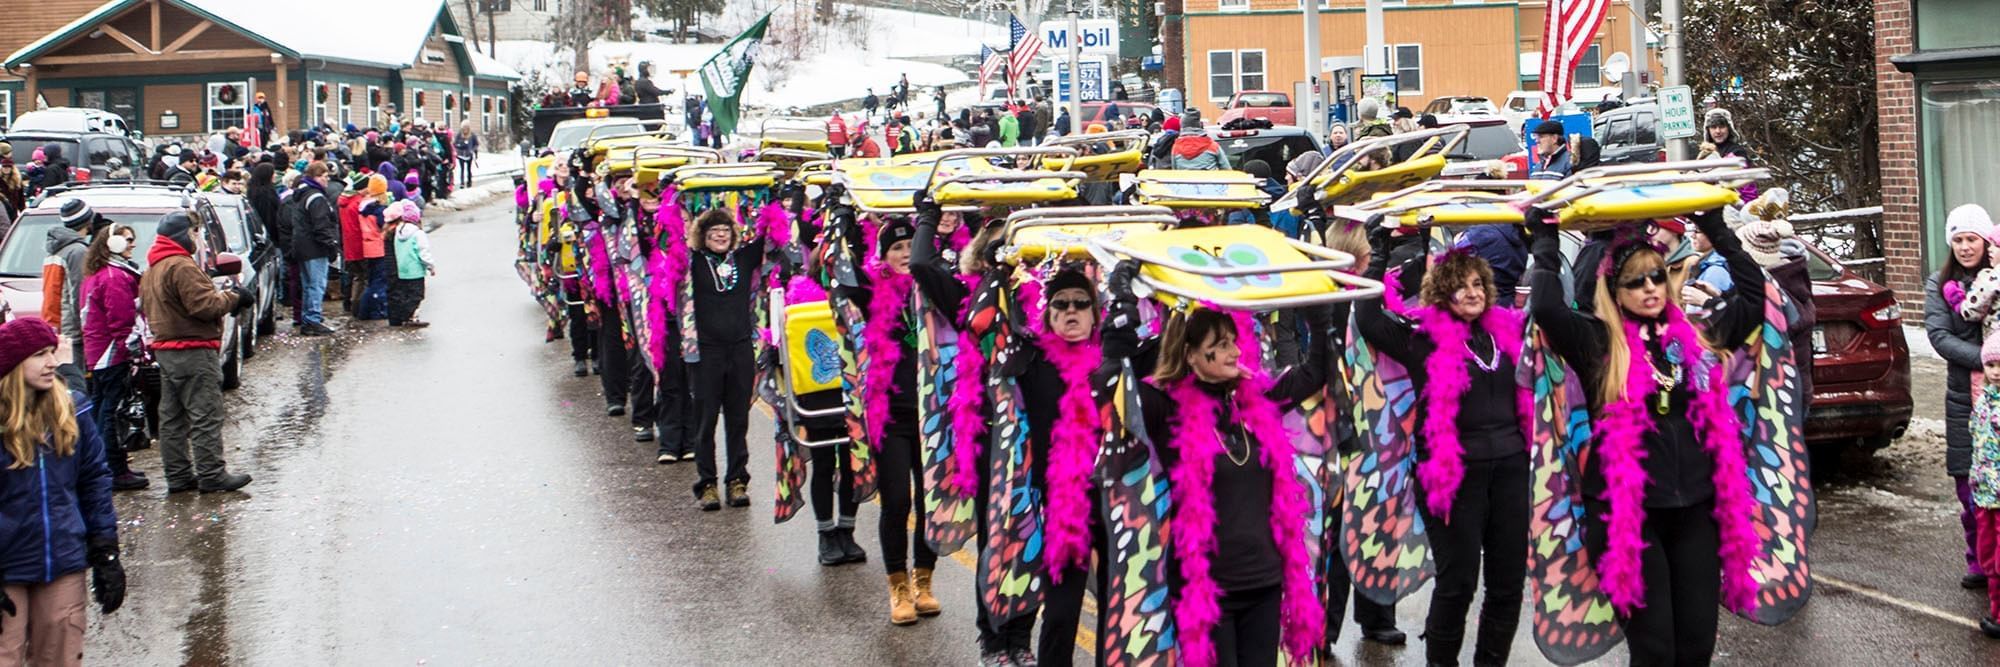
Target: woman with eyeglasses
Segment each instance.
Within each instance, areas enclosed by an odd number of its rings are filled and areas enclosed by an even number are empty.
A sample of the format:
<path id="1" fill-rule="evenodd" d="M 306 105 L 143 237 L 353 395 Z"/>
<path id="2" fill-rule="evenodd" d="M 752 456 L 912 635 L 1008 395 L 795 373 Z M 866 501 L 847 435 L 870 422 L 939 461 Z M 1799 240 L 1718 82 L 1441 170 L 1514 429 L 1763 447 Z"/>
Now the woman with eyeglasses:
<path id="1" fill-rule="evenodd" d="M 1261 348 L 1252 315 L 1198 308 L 1167 318 L 1149 378 L 1137 387 L 1143 427 L 1168 476 L 1172 510 L 1167 519 L 1168 553 L 1175 577 L 1172 602 L 1182 660 L 1189 665 L 1277 665 L 1281 647 L 1297 661 L 1308 661 L 1324 637 L 1324 614 L 1302 532 L 1312 513 L 1311 503 L 1293 471 L 1297 456 L 1280 417 L 1281 411 L 1323 390 L 1330 347 L 1323 341 L 1307 346 L 1302 362 L 1271 375 L 1260 367 Z M 1133 358 L 1138 350 L 1136 300 L 1130 288 L 1138 266 L 1124 261 L 1106 281 L 1112 304 L 1102 346 L 1107 365 Z M 1332 330 L 1331 307 L 1303 308 L 1310 331 Z"/>
<path id="2" fill-rule="evenodd" d="M 1562 295 L 1558 233 L 1547 211 L 1531 210 L 1529 228 L 1536 267 L 1530 272 L 1530 314 L 1553 351 L 1577 373 L 1587 396 L 1592 442 L 1580 457 L 1588 553 L 1628 639 L 1633 665 L 1708 664 L 1714 651 L 1718 602 L 1742 613 L 1754 608 L 1757 584 L 1750 574 L 1752 557 L 1762 548 L 1750 520 L 1755 501 L 1749 492 L 1741 431 L 1729 401 L 1721 360 L 1746 343 L 1764 320 L 1765 276 L 1724 222 L 1720 209 L 1693 216 L 1693 221 L 1725 262 L 1733 285 L 1699 333 L 1674 301 L 1662 251 L 1634 227 L 1614 234 L 1595 269 L 1598 280 L 1579 300 L 1589 299 L 1591 313 L 1573 310 Z"/>
<path id="3" fill-rule="evenodd" d="M 1467 612 L 1485 572 L 1485 593 L 1473 658 L 1476 665 L 1505 665 L 1518 623 L 1527 569 L 1530 499 L 1527 436 L 1532 415 L 1531 396 L 1515 383 L 1515 370 L 1520 361 L 1525 319 L 1521 311 L 1497 305 L 1492 269 L 1485 260 L 1461 248 L 1428 261 L 1420 253 L 1404 265 L 1401 281 L 1420 284 L 1415 307 L 1385 312 L 1384 300 L 1368 299 L 1354 305 L 1354 325 L 1372 348 L 1405 367 L 1417 393 L 1415 445 L 1418 507 L 1434 551 L 1437 574 L 1425 630 L 1427 665 L 1457 665 L 1463 643 Z M 1376 224 L 1367 276 L 1382 281 L 1394 246 L 1423 245 L 1425 235 L 1394 236 Z"/>

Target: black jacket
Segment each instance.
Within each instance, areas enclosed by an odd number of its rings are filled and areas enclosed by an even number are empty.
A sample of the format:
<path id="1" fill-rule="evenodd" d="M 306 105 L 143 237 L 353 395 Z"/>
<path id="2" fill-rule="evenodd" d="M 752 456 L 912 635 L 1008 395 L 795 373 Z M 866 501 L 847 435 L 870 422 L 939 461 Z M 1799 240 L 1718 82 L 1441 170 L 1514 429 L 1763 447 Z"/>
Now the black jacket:
<path id="1" fill-rule="evenodd" d="M 340 255 L 339 221 L 332 194 L 328 194 L 323 188 L 302 179 L 301 186 L 290 193 L 293 198 L 304 197 L 305 215 L 298 219 L 299 226 L 292 230 L 294 257 L 301 260 L 329 259 Z"/>
<path id="2" fill-rule="evenodd" d="M 1965 321 L 1946 301 L 1940 292 L 1944 281 L 1940 273 L 1933 273 L 1925 282 L 1924 324 L 1929 341 L 1937 353 L 1947 362 L 1950 372 L 1946 373 L 1945 409 L 1946 463 L 1948 474 L 1961 477 L 1968 475 L 1972 456 L 1972 446 L 1969 429 L 1972 404 L 1971 375 L 1980 371 L 1981 328 L 1979 323 Z"/>

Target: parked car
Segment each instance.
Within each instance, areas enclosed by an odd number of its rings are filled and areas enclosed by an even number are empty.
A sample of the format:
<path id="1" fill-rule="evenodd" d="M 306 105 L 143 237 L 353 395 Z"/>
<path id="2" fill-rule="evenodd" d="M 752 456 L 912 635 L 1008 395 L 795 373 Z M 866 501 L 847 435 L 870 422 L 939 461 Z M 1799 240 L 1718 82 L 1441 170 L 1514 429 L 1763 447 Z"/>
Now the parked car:
<path id="1" fill-rule="evenodd" d="M 1296 121 L 1296 113 L 1290 96 L 1287 92 L 1266 90 L 1247 90 L 1236 92 L 1224 106 L 1224 111 L 1216 123 L 1223 124 L 1238 118 L 1260 118 L 1268 120 L 1274 125 L 1294 125 Z"/>
<path id="2" fill-rule="evenodd" d="M 1108 129 L 1113 131 L 1132 127 L 1143 128 L 1145 120 L 1152 114 L 1156 106 L 1150 103 L 1129 101 L 1087 101 L 1080 104 L 1083 120 L 1082 126 L 1087 127 L 1091 122 L 1105 122 Z M 1115 105 L 1118 116 L 1118 125 L 1114 125 L 1107 115 Z M 1140 119 L 1137 126 L 1132 125 L 1134 119 Z"/>
<path id="3" fill-rule="evenodd" d="M 1522 132 L 1522 125 L 1532 118 L 1537 118 L 1543 95 L 1540 91 L 1513 91 L 1505 101 L 1499 112 L 1517 133 Z M 1551 115 L 1558 116 L 1585 113 L 1586 109 L 1576 101 L 1582 97 L 1576 97 L 1557 108 Z"/>
<path id="4" fill-rule="evenodd" d="M 1601 163 L 1605 165 L 1660 162 L 1666 160 L 1665 147 L 1659 132 L 1659 114 L 1657 105 L 1649 102 L 1620 107 L 1602 112 L 1593 119 L 1593 133 L 1601 147 Z"/>
<path id="5" fill-rule="evenodd" d="M 1209 136 L 1221 146 L 1231 166 L 1240 169 L 1245 162 L 1252 159 L 1261 160 L 1272 166 L 1274 174 L 1281 173 L 1284 167 L 1296 156 L 1308 152 L 1325 152 L 1321 140 L 1303 129 L 1293 126 L 1276 126 L 1264 129 L 1223 130 L 1219 125 L 1205 126 Z"/>
<path id="6" fill-rule="evenodd" d="M 1437 115 L 1461 115 L 1488 114 L 1498 116 L 1499 110 L 1490 99 L 1482 96 L 1445 96 L 1434 99 L 1426 105 L 1422 113 Z"/>
<path id="7" fill-rule="evenodd" d="M 0 296 L 16 314 L 40 313 L 42 305 L 41 265 L 46 255 L 47 231 L 59 223 L 60 206 L 70 199 L 83 199 L 99 214 L 116 223 L 131 226 L 136 233 L 134 259 L 143 269 L 160 217 L 177 210 L 187 210 L 201 223 L 193 237 L 198 248 L 189 249 L 197 264 L 214 276 L 218 287 L 237 286 L 237 275 L 244 263 L 241 257 L 227 251 L 226 235 L 213 204 L 183 187 L 158 185 L 100 184 L 63 188 L 44 196 L 23 213 L 0 241 Z M 222 389 L 233 389 L 240 384 L 241 359 L 237 336 L 224 336 L 221 353 Z M 225 316 L 223 331 L 236 331 L 236 315 Z"/>
<path id="8" fill-rule="evenodd" d="M 9 131 L 35 131 L 73 133 L 106 133 L 129 137 L 132 133 L 124 118 L 118 114 L 91 108 L 57 107 L 23 113 L 9 125 Z"/>
<path id="9" fill-rule="evenodd" d="M 1804 431 L 1808 442 L 1834 444 L 1852 441 L 1871 451 L 1883 448 L 1906 432 L 1912 416 L 1910 357 L 1902 326 L 1901 310 L 1893 290 L 1864 278 L 1808 242 L 1808 274 L 1812 282 L 1816 324 L 1811 336 L 1812 350 L 1795 352 L 1813 355 L 1813 384 Z M 1582 235 L 1564 232 L 1561 252 L 1566 274 L 1583 244 Z M 1526 303 L 1530 291 L 1525 283 L 1517 288 L 1517 303 Z"/>
<path id="10" fill-rule="evenodd" d="M 214 206 L 223 235 L 225 250 L 244 259 L 243 267 L 238 277 L 242 284 L 251 285 L 256 298 L 253 304 L 237 313 L 239 347 L 245 360 L 254 357 L 257 351 L 258 337 L 275 333 L 276 296 L 280 288 L 277 251 L 262 222 L 243 196 L 212 191 L 201 195 Z"/>
<path id="11" fill-rule="evenodd" d="M 1510 129 L 1505 119 L 1497 115 L 1484 114 L 1437 116 L 1439 127 L 1466 126 L 1470 128 L 1467 137 L 1446 156 L 1449 162 L 1442 176 L 1449 177 L 1465 177 L 1479 175 L 1492 161 L 1503 161 L 1510 155 L 1522 150 L 1520 139 Z"/>
<path id="12" fill-rule="evenodd" d="M 118 179 L 123 181 L 143 172 L 146 148 L 129 135 L 122 117 L 93 109 L 56 108 L 25 113 L 0 138 L 16 146 L 16 161 L 25 162 L 28 154 L 48 143 L 58 145 L 73 169 L 71 180 L 81 182 L 112 179 L 114 170 L 113 165 L 131 172 L 119 174 Z"/>

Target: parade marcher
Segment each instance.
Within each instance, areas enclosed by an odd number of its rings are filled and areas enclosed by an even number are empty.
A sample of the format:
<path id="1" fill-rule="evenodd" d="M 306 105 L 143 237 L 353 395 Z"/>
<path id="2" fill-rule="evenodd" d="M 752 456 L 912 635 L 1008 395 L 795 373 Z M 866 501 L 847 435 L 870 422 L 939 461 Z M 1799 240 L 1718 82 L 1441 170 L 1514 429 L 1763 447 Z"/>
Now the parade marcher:
<path id="1" fill-rule="evenodd" d="M 697 340 L 701 357 L 690 369 L 696 387 L 696 414 L 700 421 L 693 441 L 699 477 L 693 490 L 703 511 L 718 510 L 717 481 L 727 486 L 726 501 L 730 507 L 748 507 L 748 420 L 755 370 L 756 317 L 751 302 L 757 289 L 755 278 L 764 260 L 765 240 L 761 237 L 744 239 L 733 216 L 723 206 L 704 211 L 694 222 L 695 239 L 700 245 L 689 271 Z M 727 468 L 718 476 L 714 446 L 720 424 L 727 456 Z"/>
<path id="2" fill-rule="evenodd" d="M 90 587 L 104 615 L 120 609 L 126 593 L 126 577 L 119 552 L 118 519 L 112 496 L 112 474 L 107 465 L 94 407 L 86 397 L 61 382 L 55 372 L 59 342 L 55 330 L 39 319 L 23 318 L 0 325 L 0 413 L 9 416 L 0 423 L 0 449 L 4 449 L 9 464 L 0 472 L 0 488 L 9 489 L 0 508 L 11 520 L 4 550 L 0 550 L 0 571 L 4 571 L 4 589 L 0 589 L 0 660 L 13 664 L 81 666 Z"/>
<path id="3" fill-rule="evenodd" d="M 135 353 L 144 347 L 145 331 L 139 317 L 138 295 L 141 270 L 132 260 L 137 235 L 130 226 L 113 224 L 98 233 L 85 260 L 85 278 L 78 311 L 83 321 L 82 349 L 89 372 L 88 385 L 92 405 L 102 406 L 95 414 L 97 431 L 102 435 L 115 490 L 145 489 L 150 482 L 143 473 L 131 469 L 122 436 L 126 432 L 120 408 L 133 391 Z"/>
<path id="4" fill-rule="evenodd" d="M 1594 440 L 1580 470 L 1589 555 L 1626 636 L 1634 665 L 1707 664 L 1715 648 L 1718 603 L 1743 613 L 1756 605 L 1751 558 L 1761 547 L 1751 520 L 1754 500 L 1749 489 L 1742 437 L 1718 357 L 1742 347 L 1764 319 L 1765 276 L 1727 228 L 1719 209 L 1690 216 L 1728 263 L 1735 285 L 1699 334 L 1670 294 L 1663 254 L 1640 230 L 1628 228 L 1613 236 L 1597 267 L 1583 267 L 1599 276 L 1585 296 L 1594 305 L 1589 314 L 1573 309 L 1563 296 L 1559 234 L 1546 211 L 1530 210 L 1530 242 L 1536 266 L 1529 272 L 1531 316 L 1552 351 L 1575 371 L 1586 396 Z"/>
<path id="5" fill-rule="evenodd" d="M 1946 229 L 1950 253 L 1940 270 L 1927 278 L 1925 285 L 1924 325 L 1930 344 L 1948 365 L 1944 403 L 1946 471 L 1952 477 L 1961 510 L 1960 519 L 1966 545 L 1965 568 L 1960 585 L 1970 589 L 1987 588 L 1989 573 L 1982 569 L 1977 559 L 1973 494 L 1968 476 L 1973 451 L 1968 423 L 1972 407 L 1971 378 L 1981 370 L 1979 356 L 1981 328 L 1978 323 L 1967 321 L 1957 312 L 1977 274 L 1991 267 L 1989 235 L 1993 235 L 1993 223 L 1981 209 L 1961 205 L 1947 216 Z"/>
<path id="6" fill-rule="evenodd" d="M 248 474 L 228 472 L 223 462 L 221 374 L 220 348 L 225 315 L 254 303 L 253 295 L 239 287 L 221 291 L 192 258 L 194 222 L 187 212 L 177 211 L 161 217 L 140 286 L 140 305 L 153 335 L 152 350 L 162 375 L 158 442 L 169 493 L 197 490 L 208 492 L 237 490 L 252 480 Z"/>
<path id="7" fill-rule="evenodd" d="M 1303 522 L 1313 513 L 1305 490 L 1294 477 L 1295 453 L 1280 419 L 1281 410 L 1324 389 L 1329 345 L 1309 345 L 1303 362 L 1268 377 L 1259 367 L 1255 332 L 1247 317 L 1203 308 L 1169 317 L 1160 338 L 1157 366 L 1137 388 L 1144 427 L 1171 482 L 1172 513 L 1168 521 L 1169 548 L 1179 577 L 1173 604 L 1182 659 L 1192 665 L 1278 665 L 1281 646 L 1298 660 L 1310 656 L 1324 636 L 1324 611 L 1313 589 L 1312 566 L 1303 541 Z M 1112 302 L 1103 346 L 1106 365 L 1133 358 L 1137 350 L 1137 304 L 1130 287 L 1138 265 L 1126 261 L 1115 268 L 1107 283 Z M 1331 308 L 1314 307 L 1303 312 L 1311 331 L 1331 331 Z"/>
<path id="8" fill-rule="evenodd" d="M 392 225 L 391 230 L 396 273 L 388 294 L 388 324 L 393 327 L 416 328 L 428 327 L 430 323 L 415 318 L 415 312 L 424 300 L 426 275 L 436 275 L 427 233 L 422 228 L 420 209 L 408 202 L 398 202 L 386 211 L 386 218 Z"/>
<path id="9" fill-rule="evenodd" d="M 1425 630 L 1427 665 L 1456 665 L 1463 643 L 1467 611 L 1484 574 L 1485 588 L 1474 655 L 1475 665 L 1505 665 L 1518 622 L 1527 570 L 1530 500 L 1526 421 L 1533 415 L 1528 394 L 1517 390 L 1514 376 L 1521 352 L 1524 318 L 1520 311 L 1496 305 L 1494 273 L 1485 260 L 1465 250 L 1451 250 L 1430 265 L 1421 255 L 1404 265 L 1400 279 L 1421 284 L 1417 306 L 1394 316 L 1385 311 L 1384 299 L 1356 302 L 1354 324 L 1373 349 L 1405 366 L 1417 392 L 1417 500 L 1436 562 L 1437 574 Z M 1377 224 L 1367 276 L 1382 281 L 1390 260 L 1392 236 Z M 1424 235 L 1401 236 L 1404 243 L 1423 244 Z"/>

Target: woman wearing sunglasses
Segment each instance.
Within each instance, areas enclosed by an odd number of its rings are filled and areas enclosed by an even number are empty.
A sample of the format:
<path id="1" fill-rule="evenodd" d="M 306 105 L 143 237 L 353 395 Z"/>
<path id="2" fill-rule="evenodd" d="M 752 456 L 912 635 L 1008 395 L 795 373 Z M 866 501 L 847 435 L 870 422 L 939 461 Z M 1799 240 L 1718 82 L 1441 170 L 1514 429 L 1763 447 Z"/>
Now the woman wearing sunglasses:
<path id="1" fill-rule="evenodd" d="M 1451 250 L 1427 267 L 1421 254 L 1405 264 L 1401 279 L 1421 284 L 1416 306 L 1385 313 L 1384 300 L 1363 300 L 1354 306 L 1356 328 L 1373 349 L 1406 367 L 1420 399 L 1416 406 L 1417 504 L 1434 551 L 1437 574 L 1425 630 L 1427 665 L 1456 665 L 1463 645 L 1467 612 L 1485 571 L 1485 593 L 1473 658 L 1476 665 L 1505 665 L 1518 623 L 1527 565 L 1530 502 L 1527 424 L 1532 418 L 1531 395 L 1517 388 L 1514 376 L 1521 354 L 1524 320 L 1521 311 L 1496 305 L 1493 272 L 1485 260 L 1464 250 Z M 1393 236 L 1376 224 L 1367 276 L 1380 281 L 1385 276 L 1393 246 L 1422 245 L 1424 235 Z"/>
<path id="2" fill-rule="evenodd" d="M 1672 298 L 1663 253 L 1633 227 L 1614 235 L 1596 268 L 1598 278 L 1588 294 L 1591 315 L 1572 309 L 1563 297 L 1561 279 L 1551 267 L 1560 266 L 1558 234 L 1546 211 L 1529 212 L 1535 268 L 1531 272 L 1530 314 L 1551 347 L 1577 374 L 1585 390 L 1593 438 L 1580 470 L 1590 556 L 1629 641 L 1633 665 L 1706 664 L 1714 652 L 1718 601 L 1742 613 L 1755 605 L 1756 582 L 1750 577 L 1750 558 L 1761 548 L 1751 523 L 1752 506 L 1740 432 L 1719 360 L 1745 344 L 1764 319 L 1765 276 L 1715 209 L 1692 219 L 1726 263 L 1733 287 L 1699 334 Z"/>
<path id="3" fill-rule="evenodd" d="M 1252 316 L 1203 308 L 1168 317 L 1159 341 L 1157 363 L 1137 389 L 1146 434 L 1168 475 L 1172 508 L 1167 521 L 1168 549 L 1175 578 L 1172 603 L 1182 660 L 1189 665 L 1278 665 L 1281 645 L 1297 661 L 1307 661 L 1323 640 L 1324 610 L 1316 594 L 1312 567 L 1302 532 L 1312 513 L 1311 503 L 1293 471 L 1296 454 L 1280 417 L 1281 411 L 1323 390 L 1330 348 L 1324 341 L 1307 346 L 1303 362 L 1271 375 L 1260 366 L 1261 350 Z M 1138 266 L 1122 262 L 1107 281 L 1111 306 L 1103 347 L 1107 365 L 1133 358 L 1138 349 L 1136 300 L 1130 288 Z M 1303 308 L 1310 332 L 1332 330 L 1331 307 Z"/>

